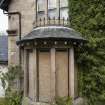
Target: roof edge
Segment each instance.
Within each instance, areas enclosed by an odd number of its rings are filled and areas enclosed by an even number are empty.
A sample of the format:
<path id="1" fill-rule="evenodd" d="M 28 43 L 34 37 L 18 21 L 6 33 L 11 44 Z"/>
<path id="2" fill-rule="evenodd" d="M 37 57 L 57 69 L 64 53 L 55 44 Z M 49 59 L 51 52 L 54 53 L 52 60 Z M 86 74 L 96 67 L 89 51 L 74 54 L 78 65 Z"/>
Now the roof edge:
<path id="1" fill-rule="evenodd" d="M 7 11 L 8 11 L 8 7 L 9 5 L 11 0 L 0 0 L 0 9 Z"/>
<path id="2" fill-rule="evenodd" d="M 39 41 L 37 40 L 42 40 L 42 39 L 46 40 L 50 39 L 51 40 L 55 40 L 59 39 L 62 40 L 66 40 L 76 42 L 83 42 L 84 43 L 88 41 L 86 39 L 82 37 L 81 33 L 78 32 L 71 28 L 62 26 L 46 26 L 44 27 L 38 27 L 34 29 L 28 34 L 22 38 L 22 39 L 17 41 L 17 45 L 21 45 L 20 44 L 30 41 L 29 42 L 34 40 Z M 44 35 L 41 37 L 40 36 L 41 35 L 39 32 L 39 37 L 38 38 L 38 34 L 35 38 L 35 34 L 33 38 L 30 37 L 31 38 L 26 38 L 28 37 L 33 33 L 33 35 L 36 30 L 36 32 L 39 31 L 43 31 L 40 33 L 50 30 L 48 31 L 52 30 L 52 29 L 56 31 L 57 31 L 57 28 L 59 32 L 60 28 L 62 30 L 63 28 L 64 33 L 68 33 L 68 35 L 70 31 L 71 32 L 78 34 L 78 36 L 75 35 L 70 37 L 68 36 L 60 36 L 62 37 L 56 36 L 57 37 L 53 36 L 48 35 L 50 36 L 44 36 Z M 43 33 L 45 34 L 45 35 L 47 34 Z M 67 31 L 64 31 L 65 30 Z"/>

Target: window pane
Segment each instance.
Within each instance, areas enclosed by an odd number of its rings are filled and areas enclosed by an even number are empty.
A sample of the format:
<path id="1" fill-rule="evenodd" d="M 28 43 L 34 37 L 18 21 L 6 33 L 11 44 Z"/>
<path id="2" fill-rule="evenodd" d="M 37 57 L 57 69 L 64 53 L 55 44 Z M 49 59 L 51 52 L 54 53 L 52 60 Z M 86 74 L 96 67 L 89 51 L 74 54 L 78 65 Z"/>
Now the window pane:
<path id="1" fill-rule="evenodd" d="M 68 8 L 61 8 L 60 13 L 60 18 L 63 19 L 63 18 L 66 19 L 68 18 Z"/>
<path id="2" fill-rule="evenodd" d="M 46 0 L 38 0 L 37 3 L 37 11 L 45 11 Z"/>
<path id="3" fill-rule="evenodd" d="M 53 9 L 57 7 L 57 3 L 56 2 L 58 1 L 54 0 L 48 0 L 48 9 Z"/>
<path id="4" fill-rule="evenodd" d="M 60 0 L 60 7 L 68 7 L 68 0 Z"/>
<path id="5" fill-rule="evenodd" d="M 38 19 L 44 19 L 45 17 L 45 12 L 43 11 L 39 12 L 38 11 L 37 17 L 38 15 Z"/>
<path id="6" fill-rule="evenodd" d="M 48 17 L 52 18 L 51 19 L 55 17 L 55 19 L 58 18 L 57 13 L 57 9 L 51 9 L 53 10 L 49 10 L 48 13 Z"/>

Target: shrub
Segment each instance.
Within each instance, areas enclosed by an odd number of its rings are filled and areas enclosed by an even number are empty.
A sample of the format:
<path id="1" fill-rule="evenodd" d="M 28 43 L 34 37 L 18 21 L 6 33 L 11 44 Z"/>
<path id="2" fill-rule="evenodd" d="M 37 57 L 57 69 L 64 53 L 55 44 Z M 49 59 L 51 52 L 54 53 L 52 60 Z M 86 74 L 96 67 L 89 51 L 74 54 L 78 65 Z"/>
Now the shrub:
<path id="1" fill-rule="evenodd" d="M 68 0 L 69 2 L 69 12 L 71 24 L 71 27 L 78 31 L 82 33 L 82 34 L 88 41 L 89 42 L 80 48 L 82 49 L 77 48 L 75 49 L 77 61 L 80 68 L 80 73 L 79 77 L 80 83 L 79 88 L 82 96 L 86 98 L 87 98 L 88 102 L 89 105 L 102 105 L 100 104 L 96 104 L 97 102 L 98 101 L 102 103 L 104 102 L 105 104 L 105 13 L 105 0 Z"/>
<path id="2" fill-rule="evenodd" d="M 15 80 L 20 80 L 20 78 L 21 78 L 23 74 L 21 68 L 18 66 L 12 66 L 8 68 L 8 72 L 4 73 L 2 73 L 0 78 L 1 78 L 3 88 L 5 89 L 5 99 L 0 101 L 2 101 L 2 104 L 0 105 L 21 105 L 22 97 L 22 92 L 19 88 L 15 87 L 18 89 L 13 89 L 14 85 L 15 84 L 13 84 Z M 8 83 L 8 87 L 7 85 Z"/>
<path id="3" fill-rule="evenodd" d="M 60 98 L 56 98 L 55 101 L 55 105 L 72 105 L 72 99 L 69 97 L 58 97 Z"/>

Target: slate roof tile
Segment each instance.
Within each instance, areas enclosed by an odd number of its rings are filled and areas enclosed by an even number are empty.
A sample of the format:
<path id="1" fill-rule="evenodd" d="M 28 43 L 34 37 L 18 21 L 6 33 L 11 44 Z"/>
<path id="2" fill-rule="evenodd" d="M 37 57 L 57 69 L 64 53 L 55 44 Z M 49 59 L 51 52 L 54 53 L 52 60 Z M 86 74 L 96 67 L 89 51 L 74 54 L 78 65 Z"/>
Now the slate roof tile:
<path id="1" fill-rule="evenodd" d="M 8 60 L 8 36 L 0 36 L 0 62 L 7 62 Z"/>

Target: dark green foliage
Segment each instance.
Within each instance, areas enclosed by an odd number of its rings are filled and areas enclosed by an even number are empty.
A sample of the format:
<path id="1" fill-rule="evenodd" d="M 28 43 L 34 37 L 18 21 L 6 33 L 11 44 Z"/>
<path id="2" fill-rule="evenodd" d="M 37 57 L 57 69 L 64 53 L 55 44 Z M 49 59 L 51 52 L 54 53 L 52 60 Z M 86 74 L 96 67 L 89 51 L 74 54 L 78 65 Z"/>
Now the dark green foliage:
<path id="1" fill-rule="evenodd" d="M 20 80 L 20 79 L 23 75 L 23 73 L 20 67 L 18 66 L 11 66 L 8 68 L 8 72 L 4 73 L 1 73 L 0 77 L 1 76 L 0 78 L 2 82 L 2 85 L 5 90 L 5 97 L 4 102 L 3 100 L 1 105 L 21 105 L 22 97 L 22 91 L 16 87 L 14 88 L 13 89 L 14 85 L 14 81 L 19 80 Z"/>
<path id="2" fill-rule="evenodd" d="M 60 97 L 55 99 L 55 104 L 53 105 L 74 105 L 72 103 L 72 99 L 69 97 Z"/>
<path id="3" fill-rule="evenodd" d="M 4 98 L 0 98 L 0 105 L 7 105 L 5 104 L 6 102 Z"/>
<path id="4" fill-rule="evenodd" d="M 0 80 L 1 78 L 3 88 L 7 91 L 8 91 L 8 89 L 11 89 L 13 85 L 13 83 L 15 80 L 19 80 L 23 75 L 23 73 L 20 67 L 18 66 L 11 66 L 8 68 L 8 72 L 4 73 L 1 73 L 1 75 Z M 8 83 L 8 88 L 7 88 L 6 84 Z"/>
<path id="5" fill-rule="evenodd" d="M 22 95 L 20 93 L 16 92 L 14 93 L 13 93 L 11 97 L 0 98 L 0 105 L 21 105 Z"/>
<path id="6" fill-rule="evenodd" d="M 80 67 L 80 88 L 82 95 L 83 96 L 87 98 L 88 98 L 89 105 L 90 103 L 93 105 L 98 101 L 103 102 L 105 102 L 105 0 L 69 0 L 69 14 L 71 23 L 71 27 L 78 31 L 82 33 L 83 37 L 87 39 L 89 42 L 86 44 L 80 49 L 76 49 L 77 55 L 77 61 Z"/>
<path id="7" fill-rule="evenodd" d="M 6 99 L 6 105 L 21 105 L 22 103 L 22 96 L 20 92 L 15 92 L 10 95 L 12 96 L 6 96 L 5 101 Z"/>

